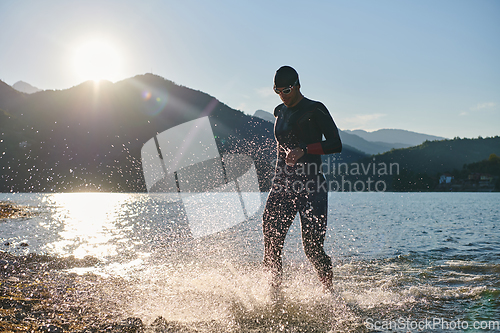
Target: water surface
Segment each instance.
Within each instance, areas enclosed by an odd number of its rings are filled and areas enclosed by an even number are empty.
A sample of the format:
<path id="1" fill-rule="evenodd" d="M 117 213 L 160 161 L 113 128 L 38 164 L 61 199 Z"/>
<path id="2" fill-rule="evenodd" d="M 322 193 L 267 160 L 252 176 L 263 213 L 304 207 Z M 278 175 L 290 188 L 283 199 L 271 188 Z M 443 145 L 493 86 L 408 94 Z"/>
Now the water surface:
<path id="1" fill-rule="evenodd" d="M 269 290 L 266 277 L 260 266 L 263 250 L 260 214 L 222 233 L 193 240 L 182 206 L 175 195 L 119 194 L 76 194 L 0 194 L 0 200 L 29 206 L 32 214 L 29 218 L 3 220 L 0 224 L 0 237 L 2 250 L 18 254 L 33 252 L 56 256 L 95 257 L 101 260 L 95 267 L 74 270 L 81 275 L 90 272 L 106 277 L 109 298 L 121 300 L 127 312 L 149 323 L 159 316 L 205 332 L 246 331 L 332 332 L 339 331 L 425 331 L 446 332 L 455 330 L 482 331 L 500 331 L 500 204 L 500 193 L 329 193 L 329 225 L 325 248 L 334 260 L 335 287 L 349 305 L 345 309 L 339 301 L 324 293 L 301 247 L 299 220 L 295 221 L 288 236 L 284 251 L 285 281 L 278 305 Z M 116 277 L 127 283 L 112 283 Z"/>

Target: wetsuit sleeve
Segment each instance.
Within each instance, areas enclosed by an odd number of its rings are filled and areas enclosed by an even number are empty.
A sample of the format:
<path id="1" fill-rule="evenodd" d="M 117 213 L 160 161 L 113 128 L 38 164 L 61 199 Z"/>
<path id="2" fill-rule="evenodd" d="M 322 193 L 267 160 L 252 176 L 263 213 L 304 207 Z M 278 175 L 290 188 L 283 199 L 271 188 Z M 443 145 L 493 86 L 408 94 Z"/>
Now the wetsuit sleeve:
<path id="1" fill-rule="evenodd" d="M 338 129 L 332 117 L 326 108 L 323 104 L 320 103 L 315 111 L 316 125 L 318 129 L 324 136 L 326 140 L 319 142 L 306 145 L 306 154 L 312 154 L 321 155 L 325 154 L 340 153 L 342 150 L 342 144 L 339 133 Z"/>
<path id="2" fill-rule="evenodd" d="M 273 113 L 275 118 L 279 116 L 278 115 L 283 105 L 284 104 L 279 104 L 281 105 L 276 106 Z"/>

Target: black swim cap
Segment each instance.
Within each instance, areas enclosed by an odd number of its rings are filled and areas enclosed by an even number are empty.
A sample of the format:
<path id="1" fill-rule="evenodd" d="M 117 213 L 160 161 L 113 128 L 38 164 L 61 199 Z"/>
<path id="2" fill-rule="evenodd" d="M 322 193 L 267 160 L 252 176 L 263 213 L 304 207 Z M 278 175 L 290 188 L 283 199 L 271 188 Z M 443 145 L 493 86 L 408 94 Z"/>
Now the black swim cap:
<path id="1" fill-rule="evenodd" d="M 299 84 L 298 79 L 298 74 L 295 69 L 289 66 L 283 66 L 277 70 L 274 79 L 274 83 L 275 87 L 279 88 L 286 87 L 294 85 L 295 82 L 297 82 L 297 86 Z"/>

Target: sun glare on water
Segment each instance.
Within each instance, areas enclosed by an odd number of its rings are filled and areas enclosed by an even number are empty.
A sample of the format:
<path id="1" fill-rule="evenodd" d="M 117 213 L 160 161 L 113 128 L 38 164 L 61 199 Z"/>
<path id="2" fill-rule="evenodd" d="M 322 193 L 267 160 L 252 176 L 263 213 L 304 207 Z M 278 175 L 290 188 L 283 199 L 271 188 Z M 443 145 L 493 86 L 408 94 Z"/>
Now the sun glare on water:
<path id="1" fill-rule="evenodd" d="M 92 80 L 96 81 L 103 80 L 115 81 L 120 78 L 122 58 L 116 47 L 109 42 L 104 40 L 94 39 L 81 44 L 74 50 L 73 64 L 74 70 L 79 79 L 83 81 Z"/>
<path id="2" fill-rule="evenodd" d="M 47 246 L 50 251 L 59 255 L 73 255 L 78 258 L 82 258 L 88 255 L 98 257 L 104 257 L 108 255 L 115 255 L 117 250 L 117 244 L 123 236 L 123 230 L 116 227 L 120 206 L 128 200 L 128 195 L 119 193 L 112 194 L 94 193 L 62 193 L 52 195 L 48 200 L 55 208 L 53 217 L 62 227 L 59 233 L 59 239 L 55 242 Z"/>

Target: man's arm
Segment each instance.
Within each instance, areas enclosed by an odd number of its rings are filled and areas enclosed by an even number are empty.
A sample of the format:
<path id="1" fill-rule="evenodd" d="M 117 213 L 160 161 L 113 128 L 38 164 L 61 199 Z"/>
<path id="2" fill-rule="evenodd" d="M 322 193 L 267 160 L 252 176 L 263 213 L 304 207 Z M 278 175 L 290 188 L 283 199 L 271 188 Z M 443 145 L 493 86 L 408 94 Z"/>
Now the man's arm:
<path id="1" fill-rule="evenodd" d="M 324 136 L 325 140 L 323 141 L 302 146 L 301 147 L 306 153 L 311 154 L 322 155 L 326 154 L 339 153 L 342 151 L 342 144 L 339 133 L 338 129 L 332 117 L 326 108 L 323 104 L 319 103 L 318 107 L 315 111 L 315 115 L 316 125 Z"/>

